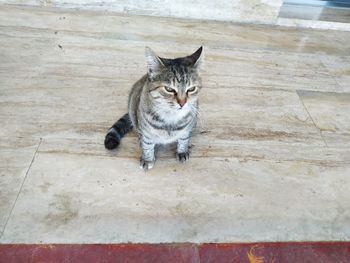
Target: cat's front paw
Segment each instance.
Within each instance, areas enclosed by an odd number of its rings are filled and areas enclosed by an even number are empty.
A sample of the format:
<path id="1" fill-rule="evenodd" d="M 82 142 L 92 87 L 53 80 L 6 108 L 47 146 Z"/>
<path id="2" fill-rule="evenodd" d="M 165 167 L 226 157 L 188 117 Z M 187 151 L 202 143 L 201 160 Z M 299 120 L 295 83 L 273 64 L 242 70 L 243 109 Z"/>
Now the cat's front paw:
<path id="1" fill-rule="evenodd" d="M 184 163 L 188 161 L 189 159 L 189 152 L 185 152 L 183 153 L 179 153 L 177 154 L 178 160 L 182 163 Z"/>
<path id="2" fill-rule="evenodd" d="M 147 171 L 153 168 L 155 161 L 148 161 L 141 158 L 140 163 L 140 168 L 144 170 L 145 171 Z"/>

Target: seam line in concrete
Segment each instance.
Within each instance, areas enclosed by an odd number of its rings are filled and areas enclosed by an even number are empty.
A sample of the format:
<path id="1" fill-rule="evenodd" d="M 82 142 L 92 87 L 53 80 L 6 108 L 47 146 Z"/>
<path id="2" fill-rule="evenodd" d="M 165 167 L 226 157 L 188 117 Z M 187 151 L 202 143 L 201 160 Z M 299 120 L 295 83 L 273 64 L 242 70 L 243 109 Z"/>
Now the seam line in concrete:
<path id="1" fill-rule="evenodd" d="M 330 77 L 331 75 L 331 77 L 334 81 L 335 83 L 341 91 L 342 93 L 346 93 L 348 92 L 343 92 L 343 87 L 339 82 L 338 78 L 336 77 L 332 74 L 331 73 L 329 67 L 322 61 L 322 57 L 320 57 L 319 60 L 321 64 L 327 72 Z"/>
<path id="2" fill-rule="evenodd" d="M 307 108 L 306 105 L 305 105 L 303 100 L 299 93 L 299 90 L 296 90 L 297 95 L 299 98 L 303 106 L 311 120 L 315 127 L 319 132 L 320 136 L 322 139 L 326 147 L 328 148 L 328 145 L 322 134 L 322 132 L 318 126 L 316 124 L 310 113 Z"/>
<path id="3" fill-rule="evenodd" d="M 42 138 L 40 138 L 38 145 L 34 153 L 30 164 L 26 172 L 23 180 L 22 181 L 21 185 L 14 202 L 11 208 L 10 212 L 2 230 L 0 236 L 1 239 L 5 231 L 7 225 L 11 216 L 18 199 L 23 187 L 27 177 L 30 169 L 34 161 L 39 148 L 42 142 Z"/>

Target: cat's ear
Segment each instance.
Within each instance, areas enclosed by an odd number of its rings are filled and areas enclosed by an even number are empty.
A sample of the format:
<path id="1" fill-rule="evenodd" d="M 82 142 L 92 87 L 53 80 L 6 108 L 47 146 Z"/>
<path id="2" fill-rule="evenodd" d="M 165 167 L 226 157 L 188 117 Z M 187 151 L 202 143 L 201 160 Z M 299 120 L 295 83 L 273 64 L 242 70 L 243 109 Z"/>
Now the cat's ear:
<path id="1" fill-rule="evenodd" d="M 147 64 L 148 72 L 149 76 L 151 77 L 155 76 L 158 72 L 160 72 L 164 65 L 160 58 L 148 47 L 146 47 L 145 50 L 145 55 Z"/>
<path id="2" fill-rule="evenodd" d="M 195 68 L 199 68 L 201 64 L 203 59 L 201 58 L 203 57 L 202 53 L 203 47 L 201 46 L 200 48 L 191 55 L 187 57 L 190 62 L 190 65 Z"/>

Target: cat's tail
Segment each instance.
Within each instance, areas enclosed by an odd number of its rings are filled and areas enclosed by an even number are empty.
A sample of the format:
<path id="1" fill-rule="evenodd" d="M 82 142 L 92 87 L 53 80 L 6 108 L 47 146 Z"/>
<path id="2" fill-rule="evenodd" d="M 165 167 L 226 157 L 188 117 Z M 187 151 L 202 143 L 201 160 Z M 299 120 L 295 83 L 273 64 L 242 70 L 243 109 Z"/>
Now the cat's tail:
<path id="1" fill-rule="evenodd" d="M 108 131 L 105 138 L 104 144 L 106 149 L 112 150 L 118 147 L 120 143 L 121 138 L 130 131 L 132 130 L 133 126 L 128 113 L 127 113 L 115 123 L 113 125 Z"/>

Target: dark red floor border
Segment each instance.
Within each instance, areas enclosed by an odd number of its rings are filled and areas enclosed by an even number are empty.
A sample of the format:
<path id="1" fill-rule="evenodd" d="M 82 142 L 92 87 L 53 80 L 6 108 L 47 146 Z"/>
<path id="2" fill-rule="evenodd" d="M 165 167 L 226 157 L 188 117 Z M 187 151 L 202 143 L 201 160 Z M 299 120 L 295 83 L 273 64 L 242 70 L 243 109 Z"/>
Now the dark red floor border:
<path id="1" fill-rule="evenodd" d="M 106 263 L 117 263 L 121 262 L 126 263 L 174 263 L 185 262 L 196 263 L 200 262 L 211 263 L 231 263 L 235 262 L 242 263 L 302 263 L 307 262 L 314 263 L 318 262 L 327 263 L 350 263 L 350 242 L 283 242 L 281 243 L 254 243 L 232 244 L 99 244 L 54 244 L 50 245 L 4 244 L 0 245 L 0 263 L 67 263 L 97 263 L 101 262 Z"/>

